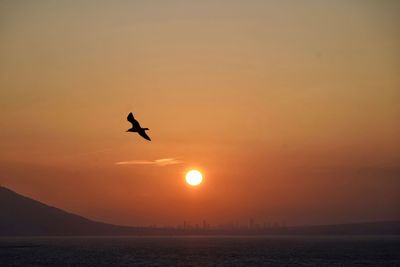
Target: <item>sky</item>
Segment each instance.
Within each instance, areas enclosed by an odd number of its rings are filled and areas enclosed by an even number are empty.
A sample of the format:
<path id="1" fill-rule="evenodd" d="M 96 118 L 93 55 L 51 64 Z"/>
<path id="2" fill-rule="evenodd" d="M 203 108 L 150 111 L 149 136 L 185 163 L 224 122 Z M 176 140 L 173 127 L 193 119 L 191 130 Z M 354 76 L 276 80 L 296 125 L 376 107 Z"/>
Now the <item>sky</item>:
<path id="1" fill-rule="evenodd" d="M 236 222 L 245 224 L 251 217 L 258 222 L 278 222 L 290 225 L 338 223 L 400 219 L 400 29 L 400 1 L 343 0 L 333 1 L 300 0 L 266 1 L 249 0 L 215 1 L 154 1 L 0 1 L 0 185 L 53 206 L 96 220 L 123 225 L 173 225 L 206 221 L 212 224 Z M 125 130 L 131 127 L 125 118 L 132 111 L 142 126 L 150 128 L 151 143 Z M 204 182 L 195 189 L 185 184 L 184 174 L 194 167 L 204 174 Z"/>

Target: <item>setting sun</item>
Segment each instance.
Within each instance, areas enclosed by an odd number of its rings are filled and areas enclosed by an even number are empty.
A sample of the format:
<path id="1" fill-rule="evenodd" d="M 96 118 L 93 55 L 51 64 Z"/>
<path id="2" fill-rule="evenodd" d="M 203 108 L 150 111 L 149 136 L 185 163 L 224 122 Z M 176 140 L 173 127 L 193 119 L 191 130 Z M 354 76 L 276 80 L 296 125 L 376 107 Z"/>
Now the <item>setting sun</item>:
<path id="1" fill-rule="evenodd" d="M 203 177 L 200 171 L 196 170 L 191 170 L 187 172 L 186 175 L 185 179 L 188 184 L 192 186 L 197 186 L 202 183 Z"/>

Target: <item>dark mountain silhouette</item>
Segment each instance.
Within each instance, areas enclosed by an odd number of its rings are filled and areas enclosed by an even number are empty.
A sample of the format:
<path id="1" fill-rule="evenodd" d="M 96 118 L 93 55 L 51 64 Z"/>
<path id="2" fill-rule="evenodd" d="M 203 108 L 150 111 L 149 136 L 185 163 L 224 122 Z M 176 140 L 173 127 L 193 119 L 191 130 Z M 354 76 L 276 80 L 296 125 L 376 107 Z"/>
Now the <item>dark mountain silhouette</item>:
<path id="1" fill-rule="evenodd" d="M 138 228 L 118 226 L 93 221 L 77 215 L 69 213 L 57 208 L 49 206 L 18 194 L 4 187 L 0 187 L 0 235 L 110 235 L 134 233 Z"/>
<path id="2" fill-rule="evenodd" d="M 0 236 L 53 236 L 57 235 L 61 236 L 82 235 L 191 235 L 195 234 L 202 235 L 263 235 L 267 234 L 292 235 L 391 235 L 400 235 L 400 222 L 396 221 L 390 222 L 356 223 L 352 224 L 315 226 L 293 227 L 276 227 L 264 229 L 201 229 L 197 228 L 187 229 L 144 227 L 136 227 L 120 226 L 98 222 L 49 206 L 18 194 L 4 187 L 0 187 Z"/>

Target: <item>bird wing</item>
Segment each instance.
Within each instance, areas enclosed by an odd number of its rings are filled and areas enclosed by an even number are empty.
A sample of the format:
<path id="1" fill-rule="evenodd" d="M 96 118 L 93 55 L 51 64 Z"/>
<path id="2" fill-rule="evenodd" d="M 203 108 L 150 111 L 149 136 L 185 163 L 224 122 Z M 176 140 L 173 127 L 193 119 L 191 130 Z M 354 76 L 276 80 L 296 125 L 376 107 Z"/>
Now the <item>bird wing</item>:
<path id="1" fill-rule="evenodd" d="M 132 113 L 133 112 L 130 112 L 127 117 L 127 119 L 130 123 L 131 122 L 133 128 L 141 128 L 141 127 L 138 121 L 134 119 L 134 117 Z"/>
<path id="2" fill-rule="evenodd" d="M 144 130 L 140 130 L 139 132 L 138 130 L 138 134 L 144 138 L 145 139 L 151 141 L 150 137 L 148 136 Z"/>

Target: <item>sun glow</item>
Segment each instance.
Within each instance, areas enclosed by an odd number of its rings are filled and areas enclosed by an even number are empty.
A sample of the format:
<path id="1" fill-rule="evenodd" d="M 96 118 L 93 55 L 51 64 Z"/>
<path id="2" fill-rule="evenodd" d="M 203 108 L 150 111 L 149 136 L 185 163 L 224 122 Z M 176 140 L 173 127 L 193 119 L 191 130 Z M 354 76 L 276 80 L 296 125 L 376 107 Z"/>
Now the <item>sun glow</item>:
<path id="1" fill-rule="evenodd" d="M 201 184 L 203 179 L 203 177 L 200 171 L 196 170 L 191 170 L 187 172 L 185 177 L 186 183 L 192 186 L 197 186 Z"/>

